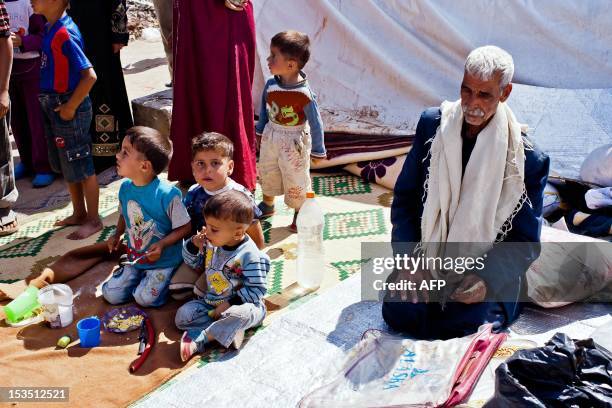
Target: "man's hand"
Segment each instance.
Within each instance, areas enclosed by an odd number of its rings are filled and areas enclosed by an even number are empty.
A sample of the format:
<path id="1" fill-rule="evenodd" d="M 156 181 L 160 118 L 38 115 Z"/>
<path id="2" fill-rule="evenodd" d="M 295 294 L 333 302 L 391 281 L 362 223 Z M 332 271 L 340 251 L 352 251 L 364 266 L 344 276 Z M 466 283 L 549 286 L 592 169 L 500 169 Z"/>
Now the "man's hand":
<path id="1" fill-rule="evenodd" d="M 14 47 L 19 47 L 23 44 L 21 35 L 15 34 L 17 33 L 11 33 L 11 39 Z"/>
<path id="2" fill-rule="evenodd" d="M 204 247 L 205 246 L 207 241 L 206 234 L 206 227 L 203 227 L 200 231 L 191 238 L 192 243 L 198 248 L 200 252 L 202 252 Z"/>
<path id="3" fill-rule="evenodd" d="M 0 92 L 0 118 L 2 118 L 7 114 L 9 107 L 10 99 L 8 91 L 9 90 Z"/>
<path id="4" fill-rule="evenodd" d="M 117 250 L 121 241 L 120 237 L 114 234 L 106 241 L 108 247 L 109 253 L 113 253 L 112 252 Z"/>
<path id="5" fill-rule="evenodd" d="M 164 248 L 164 245 L 159 242 L 157 242 L 151 245 L 150 245 L 147 251 L 147 259 L 151 262 L 155 262 L 160 258 Z"/>
<path id="6" fill-rule="evenodd" d="M 467 304 L 478 303 L 484 301 L 486 296 L 487 290 L 486 284 L 479 276 L 472 274 L 466 276 L 451 296 L 451 300 Z"/>
<path id="7" fill-rule="evenodd" d="M 113 53 L 115 54 L 119 53 L 121 49 L 125 46 L 125 44 L 119 43 L 113 43 L 112 45 Z"/>
<path id="8" fill-rule="evenodd" d="M 431 276 L 429 272 L 430 271 L 418 269 L 414 274 L 406 270 L 396 271 L 397 275 L 395 281 L 397 283 L 404 281 L 413 282 L 413 290 L 404 290 L 400 291 L 394 290 L 390 291 L 390 298 L 400 297 L 401 301 L 406 302 L 410 298 L 411 303 L 417 303 L 420 301 L 427 303 L 429 302 L 429 293 L 425 290 L 420 292 L 419 288 L 423 280 L 430 280 Z"/>
<path id="9" fill-rule="evenodd" d="M 210 317 L 215 320 L 216 320 L 220 317 L 222 313 L 231 307 L 231 306 L 228 301 L 225 301 L 220 304 L 214 309 L 209 312 L 209 317 Z"/>
<path id="10" fill-rule="evenodd" d="M 62 104 L 60 105 L 54 109 L 54 111 L 59 113 L 60 118 L 65 121 L 70 121 L 75 117 L 76 109 L 73 108 L 67 104 Z"/>

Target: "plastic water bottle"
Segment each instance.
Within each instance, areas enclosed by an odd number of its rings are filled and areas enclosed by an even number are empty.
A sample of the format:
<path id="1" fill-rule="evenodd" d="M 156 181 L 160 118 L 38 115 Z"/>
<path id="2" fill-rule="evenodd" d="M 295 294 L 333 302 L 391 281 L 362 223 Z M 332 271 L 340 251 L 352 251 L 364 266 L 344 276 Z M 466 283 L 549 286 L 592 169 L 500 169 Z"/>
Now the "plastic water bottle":
<path id="1" fill-rule="evenodd" d="M 308 192 L 305 200 L 297 216 L 298 243 L 297 260 L 297 282 L 301 287 L 309 289 L 319 287 L 324 277 L 325 266 L 323 240 L 324 215 L 322 210 L 315 198 L 314 192 Z"/>

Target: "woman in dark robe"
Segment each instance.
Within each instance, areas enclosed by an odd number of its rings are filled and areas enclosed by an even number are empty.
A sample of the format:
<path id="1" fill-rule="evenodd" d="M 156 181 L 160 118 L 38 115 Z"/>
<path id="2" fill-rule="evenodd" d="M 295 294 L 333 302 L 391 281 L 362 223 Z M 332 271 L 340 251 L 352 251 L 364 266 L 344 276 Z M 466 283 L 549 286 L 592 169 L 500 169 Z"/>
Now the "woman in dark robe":
<path id="1" fill-rule="evenodd" d="M 120 49 L 128 44 L 129 34 L 127 28 L 127 11 L 126 0 L 70 0 L 70 6 L 69 13 L 79 28 L 84 39 L 86 55 L 92 63 L 98 79 L 90 94 L 93 107 L 93 117 L 91 127 L 93 143 L 93 152 L 96 171 L 100 172 L 109 167 L 115 165 L 115 155 L 121 146 L 122 138 L 126 130 L 133 125 L 129 102 L 125 85 L 120 57 Z"/>
<path id="2" fill-rule="evenodd" d="M 256 176 L 254 117 L 251 91 L 255 61 L 255 25 L 253 15 L 253 7 L 250 1 L 231 1 L 239 5 L 231 9 L 221 0 L 184 0 L 174 3 L 173 46 L 174 55 L 173 78 L 173 106 L 171 130 L 174 152 L 169 168 L 169 179 L 185 182 L 193 180 L 191 165 L 191 139 L 203 131 L 215 131 L 225 135 L 234 142 L 234 170 L 232 178 L 250 190 L 255 190 Z"/>

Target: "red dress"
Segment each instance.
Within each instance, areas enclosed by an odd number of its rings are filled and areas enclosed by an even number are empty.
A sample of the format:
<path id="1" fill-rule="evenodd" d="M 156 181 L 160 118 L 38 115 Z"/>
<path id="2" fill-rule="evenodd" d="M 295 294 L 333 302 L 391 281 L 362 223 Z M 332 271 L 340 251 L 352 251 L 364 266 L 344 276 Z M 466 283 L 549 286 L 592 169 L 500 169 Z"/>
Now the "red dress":
<path id="1" fill-rule="evenodd" d="M 193 180 L 191 168 L 191 138 L 204 131 L 215 131 L 225 135 L 234 142 L 234 171 L 232 178 L 250 190 L 256 187 L 256 166 L 253 104 L 251 92 L 255 60 L 255 28 L 252 3 L 248 3 L 243 11 L 233 11 L 226 8 L 223 0 L 182 0 L 174 2 L 173 47 L 174 60 L 173 83 L 173 106 L 171 130 L 174 152 L 169 168 L 170 180 L 188 181 Z"/>

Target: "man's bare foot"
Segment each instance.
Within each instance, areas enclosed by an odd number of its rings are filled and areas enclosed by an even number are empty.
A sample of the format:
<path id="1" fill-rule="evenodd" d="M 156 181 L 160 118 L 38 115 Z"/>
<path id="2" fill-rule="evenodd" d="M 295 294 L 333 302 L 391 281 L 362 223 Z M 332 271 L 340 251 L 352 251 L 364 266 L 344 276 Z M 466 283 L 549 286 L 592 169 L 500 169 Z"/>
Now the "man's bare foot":
<path id="1" fill-rule="evenodd" d="M 83 223 L 78 229 L 67 236 L 68 239 L 73 240 L 79 240 L 84 239 L 90 236 L 99 231 L 103 228 L 103 224 L 99 218 L 95 218 L 97 219 L 88 220 Z"/>
<path id="2" fill-rule="evenodd" d="M 86 216 L 81 216 L 74 214 L 62 220 L 58 220 L 53 224 L 56 226 L 66 226 L 83 225 L 86 221 L 87 220 Z"/>

